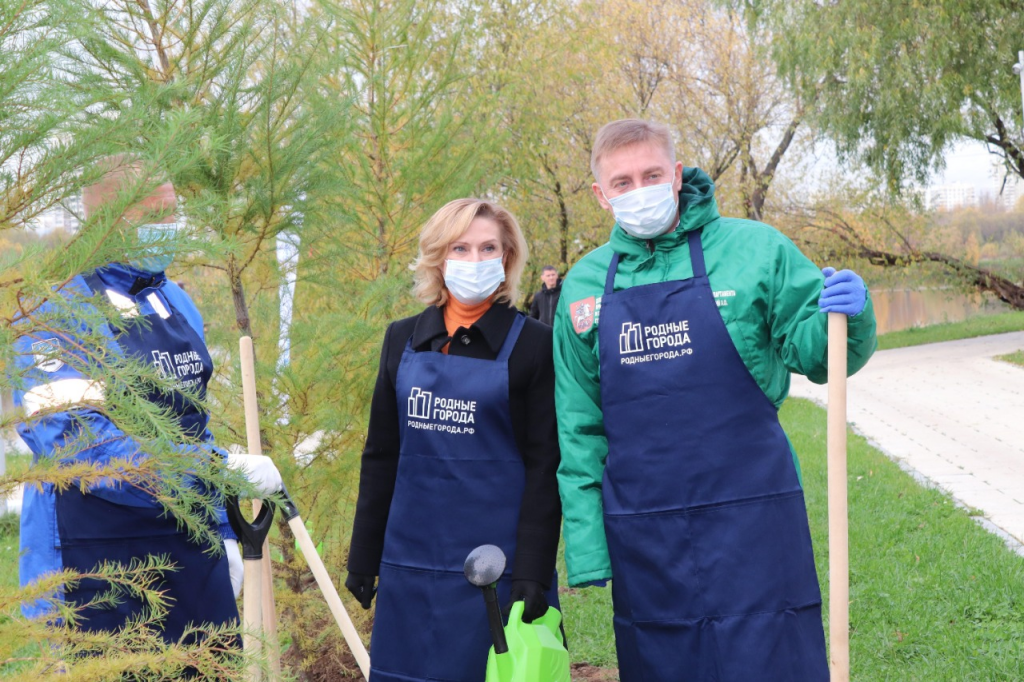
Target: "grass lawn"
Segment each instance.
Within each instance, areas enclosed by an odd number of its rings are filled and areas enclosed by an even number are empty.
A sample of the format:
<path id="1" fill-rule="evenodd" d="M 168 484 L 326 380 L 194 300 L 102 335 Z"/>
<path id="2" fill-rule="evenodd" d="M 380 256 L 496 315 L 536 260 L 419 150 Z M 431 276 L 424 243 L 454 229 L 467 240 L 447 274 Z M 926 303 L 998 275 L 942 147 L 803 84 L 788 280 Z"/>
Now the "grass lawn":
<path id="1" fill-rule="evenodd" d="M 1024 350 L 1020 350 L 1006 355 L 998 356 L 996 359 L 1019 365 L 1024 366 Z"/>
<path id="2" fill-rule="evenodd" d="M 939 324 L 893 332 L 879 336 L 879 350 L 976 337 L 1024 330 L 1024 312 L 1017 311 L 991 315 L 982 315 L 960 322 Z"/>
<path id="3" fill-rule="evenodd" d="M 15 514 L 11 513 L 0 516 L 0 587 L 17 587 L 18 583 L 19 523 L 19 517 Z M 26 470 L 31 463 L 31 455 L 16 455 L 8 452 L 6 459 L 6 469 L 8 475 L 15 475 Z"/>
<path id="4" fill-rule="evenodd" d="M 0 519 L 0 588 L 13 588 L 18 586 L 18 561 L 19 549 L 18 516 L 14 514 L 4 514 Z"/>
<path id="5" fill-rule="evenodd" d="M 940 492 L 923 488 L 863 439 L 849 435 L 851 596 L 851 655 L 853 679 L 868 682 L 888 680 L 932 682 L 970 680 L 1024 680 L 1024 559 L 1007 549 L 1001 540 L 984 530 Z M 807 401 L 792 399 L 782 409 L 783 424 L 800 455 L 819 575 L 827 607 L 827 536 L 825 438 L 825 411 Z M 562 599 L 573 660 L 615 667 L 609 589 L 590 588 L 563 592 Z"/>

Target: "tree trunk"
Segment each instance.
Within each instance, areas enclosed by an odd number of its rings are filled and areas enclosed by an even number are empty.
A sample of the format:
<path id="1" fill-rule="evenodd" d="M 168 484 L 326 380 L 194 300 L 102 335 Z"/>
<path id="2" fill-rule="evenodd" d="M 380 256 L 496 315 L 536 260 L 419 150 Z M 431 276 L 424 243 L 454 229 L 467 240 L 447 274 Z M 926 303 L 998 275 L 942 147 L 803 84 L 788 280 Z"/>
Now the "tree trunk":
<path id="1" fill-rule="evenodd" d="M 560 264 L 564 265 L 568 265 L 568 244 L 570 236 L 569 231 L 569 219 L 565 199 L 560 181 L 556 180 L 555 185 L 555 192 L 558 203 L 559 211 L 559 254 Z"/>
<path id="2" fill-rule="evenodd" d="M 234 257 L 230 257 L 228 263 L 228 275 L 236 317 L 236 325 L 242 336 L 253 336 L 248 308 L 245 297 L 244 286 L 241 279 L 241 271 L 237 268 L 237 263 Z"/>
<path id="3" fill-rule="evenodd" d="M 765 167 L 759 171 L 751 164 L 751 189 L 749 195 L 744 200 L 747 219 L 762 221 L 763 207 L 766 200 L 767 194 L 779 164 L 791 144 L 802 121 L 802 114 L 798 114 L 789 123 L 783 136 Z"/>
<path id="4" fill-rule="evenodd" d="M 873 265 L 884 267 L 904 267 L 913 263 L 937 263 L 952 271 L 959 279 L 979 292 L 992 294 L 1015 310 L 1024 312 L 1024 287 L 992 272 L 950 255 L 932 251 L 924 252 L 912 251 L 908 253 L 900 253 L 872 248 L 866 245 L 853 242 L 847 236 L 840 237 L 851 249 L 840 253 L 833 251 L 826 255 L 830 258 L 852 255 L 866 260 Z"/>
<path id="5" fill-rule="evenodd" d="M 953 271 L 957 276 L 980 292 L 992 294 L 1015 310 L 1024 311 L 1024 287 L 981 267 L 975 266 L 961 259 L 938 252 L 923 252 L 906 255 L 872 249 L 867 247 L 861 247 L 859 255 L 875 265 L 886 267 L 902 266 L 911 263 L 931 262 L 940 264 Z"/>

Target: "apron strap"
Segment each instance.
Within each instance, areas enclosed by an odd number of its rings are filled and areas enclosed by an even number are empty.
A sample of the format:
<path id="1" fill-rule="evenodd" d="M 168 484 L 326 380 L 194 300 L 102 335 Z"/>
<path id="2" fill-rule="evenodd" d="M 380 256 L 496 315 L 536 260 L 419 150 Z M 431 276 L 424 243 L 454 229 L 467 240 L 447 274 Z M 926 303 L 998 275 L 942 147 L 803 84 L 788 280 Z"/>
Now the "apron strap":
<path id="1" fill-rule="evenodd" d="M 83 274 L 82 276 L 87 285 L 91 290 L 91 294 L 105 293 L 106 287 L 94 270 Z"/>
<path id="2" fill-rule="evenodd" d="M 691 262 L 694 277 L 702 278 L 706 276 L 706 269 L 701 240 L 703 228 L 689 232 L 688 240 Z"/>
<path id="3" fill-rule="evenodd" d="M 620 258 L 620 253 L 614 251 L 612 257 L 607 274 L 605 288 L 605 296 L 613 293 L 614 280 L 617 268 Z"/>
<path id="4" fill-rule="evenodd" d="M 499 362 L 507 362 L 525 324 L 525 315 L 521 314 L 517 314 L 502 346 L 496 359 Z"/>
<path id="5" fill-rule="evenodd" d="M 688 243 L 693 273 L 694 277 L 706 277 L 706 269 L 701 241 L 701 236 L 703 228 L 692 231 L 688 234 Z M 614 280 L 621 254 L 614 251 L 607 272 L 604 295 L 612 294 L 614 289 Z"/>

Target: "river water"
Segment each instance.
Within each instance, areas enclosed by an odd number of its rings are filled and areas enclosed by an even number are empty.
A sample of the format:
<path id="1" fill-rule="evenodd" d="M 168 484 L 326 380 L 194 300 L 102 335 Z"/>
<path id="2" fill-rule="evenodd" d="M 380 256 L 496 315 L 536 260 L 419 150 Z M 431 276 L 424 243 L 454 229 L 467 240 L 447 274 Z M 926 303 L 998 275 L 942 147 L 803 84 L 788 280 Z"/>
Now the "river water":
<path id="1" fill-rule="evenodd" d="M 958 322 L 977 315 L 993 314 L 1008 311 L 1009 307 L 992 297 L 974 293 L 969 294 L 950 289 L 922 289 L 918 290 L 872 290 L 871 294 L 877 321 L 879 334 L 916 327 L 947 322 Z"/>

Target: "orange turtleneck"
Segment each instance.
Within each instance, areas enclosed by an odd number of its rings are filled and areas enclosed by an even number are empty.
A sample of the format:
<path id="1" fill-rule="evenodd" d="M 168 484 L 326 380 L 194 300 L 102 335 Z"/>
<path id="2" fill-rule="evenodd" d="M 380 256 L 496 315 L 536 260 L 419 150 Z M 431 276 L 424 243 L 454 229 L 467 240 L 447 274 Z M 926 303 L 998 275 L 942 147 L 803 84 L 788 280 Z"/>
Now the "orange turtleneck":
<path id="1" fill-rule="evenodd" d="M 469 305 L 459 301 L 449 293 L 448 300 L 443 309 L 444 322 L 448 336 L 451 337 L 461 327 L 468 328 L 483 316 L 492 305 L 494 300 L 493 295 L 481 303 L 474 305 Z M 448 354 L 450 344 L 446 344 L 442 349 L 443 354 Z"/>

